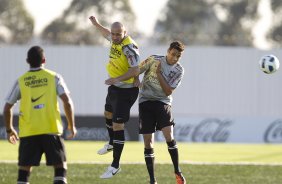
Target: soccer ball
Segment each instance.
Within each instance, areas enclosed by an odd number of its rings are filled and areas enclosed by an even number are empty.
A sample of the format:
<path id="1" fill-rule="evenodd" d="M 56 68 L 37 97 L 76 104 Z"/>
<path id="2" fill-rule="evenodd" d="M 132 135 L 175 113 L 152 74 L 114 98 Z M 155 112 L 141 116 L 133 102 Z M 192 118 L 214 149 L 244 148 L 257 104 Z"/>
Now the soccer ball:
<path id="1" fill-rule="evenodd" d="M 262 57 L 259 61 L 259 65 L 261 70 L 265 73 L 270 74 L 276 72 L 279 68 L 280 64 L 278 58 L 276 56 L 272 55 L 266 55 Z"/>

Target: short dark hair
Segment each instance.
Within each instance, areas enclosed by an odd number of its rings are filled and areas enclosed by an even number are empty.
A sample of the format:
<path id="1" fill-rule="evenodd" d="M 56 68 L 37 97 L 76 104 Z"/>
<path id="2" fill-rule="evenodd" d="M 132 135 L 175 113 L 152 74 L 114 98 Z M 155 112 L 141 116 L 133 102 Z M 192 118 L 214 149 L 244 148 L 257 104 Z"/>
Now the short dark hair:
<path id="1" fill-rule="evenodd" d="M 27 62 L 31 65 L 29 66 L 33 68 L 40 67 L 42 65 L 44 57 L 44 50 L 39 46 L 34 46 L 30 48 L 27 53 Z"/>
<path id="2" fill-rule="evenodd" d="M 178 41 L 175 41 L 171 43 L 169 49 L 169 50 L 174 49 L 178 50 L 180 52 L 184 51 L 185 46 L 182 42 Z"/>

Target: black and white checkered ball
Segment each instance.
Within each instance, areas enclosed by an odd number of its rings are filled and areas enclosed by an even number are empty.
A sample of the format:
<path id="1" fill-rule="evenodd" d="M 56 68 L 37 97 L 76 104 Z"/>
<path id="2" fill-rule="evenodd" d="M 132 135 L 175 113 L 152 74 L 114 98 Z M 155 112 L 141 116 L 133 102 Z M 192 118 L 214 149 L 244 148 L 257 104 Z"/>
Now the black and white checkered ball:
<path id="1" fill-rule="evenodd" d="M 264 73 L 271 74 L 275 72 L 279 69 L 280 64 L 279 60 L 276 56 L 272 55 L 267 55 L 263 56 L 259 61 L 259 64 L 260 68 Z"/>

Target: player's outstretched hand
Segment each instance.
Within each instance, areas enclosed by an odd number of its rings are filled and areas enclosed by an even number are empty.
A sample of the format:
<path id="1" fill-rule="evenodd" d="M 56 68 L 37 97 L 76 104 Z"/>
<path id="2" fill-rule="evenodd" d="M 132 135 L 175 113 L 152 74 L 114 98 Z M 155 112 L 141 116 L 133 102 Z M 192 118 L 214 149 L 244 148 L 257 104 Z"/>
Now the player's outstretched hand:
<path id="1" fill-rule="evenodd" d="M 92 23 L 92 24 L 96 26 L 98 23 L 99 25 L 99 23 L 96 17 L 94 16 L 90 16 L 89 18 Z"/>
<path id="2" fill-rule="evenodd" d="M 105 84 L 108 85 L 112 85 L 117 83 L 120 82 L 117 78 L 110 78 L 106 80 L 105 79 Z"/>
<path id="3" fill-rule="evenodd" d="M 72 139 L 76 136 L 77 132 L 77 131 L 76 127 L 68 127 L 68 130 L 66 138 L 68 139 Z"/>
<path id="4" fill-rule="evenodd" d="M 12 144 L 16 144 L 19 139 L 17 132 L 13 129 L 12 129 L 10 133 L 9 132 L 7 136 L 8 142 L 10 142 Z"/>

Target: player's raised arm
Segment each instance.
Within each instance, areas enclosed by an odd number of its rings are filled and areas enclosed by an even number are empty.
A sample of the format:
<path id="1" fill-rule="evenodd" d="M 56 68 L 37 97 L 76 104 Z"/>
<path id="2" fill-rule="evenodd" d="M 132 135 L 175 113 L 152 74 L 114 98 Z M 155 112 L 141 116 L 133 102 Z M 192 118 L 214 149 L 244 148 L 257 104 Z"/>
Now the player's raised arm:
<path id="1" fill-rule="evenodd" d="M 100 31 L 103 36 L 107 39 L 110 37 L 111 33 L 109 29 L 101 25 L 95 16 L 90 16 L 89 18 L 93 25 Z"/>

